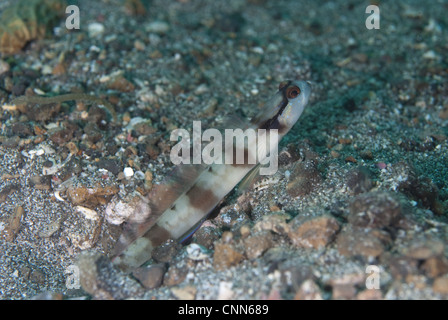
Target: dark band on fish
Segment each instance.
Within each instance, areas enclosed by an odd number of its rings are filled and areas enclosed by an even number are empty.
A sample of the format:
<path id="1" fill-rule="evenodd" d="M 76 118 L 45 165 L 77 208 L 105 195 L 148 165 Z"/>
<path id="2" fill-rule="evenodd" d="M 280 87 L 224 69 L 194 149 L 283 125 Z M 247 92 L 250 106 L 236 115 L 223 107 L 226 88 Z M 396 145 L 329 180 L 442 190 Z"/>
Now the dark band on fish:
<path id="1" fill-rule="evenodd" d="M 156 247 L 163 243 L 168 239 L 171 238 L 171 235 L 169 231 L 168 231 L 164 228 L 156 224 L 153 227 L 144 234 L 144 237 L 151 241 L 152 247 Z"/>
<path id="2" fill-rule="evenodd" d="M 273 129 L 279 129 L 280 132 L 280 126 L 280 125 L 278 121 L 278 117 L 282 114 L 287 105 L 288 105 L 289 101 L 286 94 L 287 89 L 291 83 L 291 81 L 288 81 L 287 84 L 283 85 L 280 89 L 283 98 L 278 107 L 280 109 L 279 110 L 276 115 L 266 121 L 260 126 L 259 125 L 259 129 L 264 129 L 268 130 Z M 279 128 L 274 128 L 273 126 L 277 121 L 278 125 L 277 125 Z"/>
<path id="3" fill-rule="evenodd" d="M 207 208 L 214 203 L 215 203 L 220 199 L 216 199 L 216 197 L 213 191 L 214 190 L 208 190 L 201 187 L 197 185 L 194 185 L 186 194 L 186 196 L 188 196 L 190 204 L 193 207 L 200 210 L 203 210 Z"/>

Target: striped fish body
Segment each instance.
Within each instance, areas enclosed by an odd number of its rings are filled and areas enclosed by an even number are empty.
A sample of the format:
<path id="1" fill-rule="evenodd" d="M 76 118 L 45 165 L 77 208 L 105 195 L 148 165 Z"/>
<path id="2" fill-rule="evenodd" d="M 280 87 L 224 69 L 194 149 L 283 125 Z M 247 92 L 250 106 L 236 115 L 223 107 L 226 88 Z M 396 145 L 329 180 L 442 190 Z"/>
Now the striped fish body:
<path id="1" fill-rule="evenodd" d="M 251 148 L 246 140 L 242 145 L 235 145 L 234 140 L 226 141 L 223 158 L 232 159 L 231 164 L 191 165 L 181 165 L 176 168 L 170 183 L 159 185 L 149 194 L 148 204 L 143 204 L 136 215 L 137 219 L 128 223 L 116 246 L 113 261 L 122 269 L 128 272 L 146 262 L 151 258 L 152 250 L 169 239 L 179 239 L 212 211 L 225 196 L 256 166 L 264 161 L 269 156 L 277 152 L 278 143 L 281 139 L 294 125 L 302 113 L 308 101 L 311 90 L 309 83 L 302 81 L 287 81 L 281 83 L 278 91 L 271 100 L 266 103 L 263 109 L 244 129 L 255 129 L 259 132 L 256 148 Z M 239 153 L 244 155 L 244 161 L 237 161 L 236 156 Z M 258 161 L 248 161 L 254 158 Z"/>

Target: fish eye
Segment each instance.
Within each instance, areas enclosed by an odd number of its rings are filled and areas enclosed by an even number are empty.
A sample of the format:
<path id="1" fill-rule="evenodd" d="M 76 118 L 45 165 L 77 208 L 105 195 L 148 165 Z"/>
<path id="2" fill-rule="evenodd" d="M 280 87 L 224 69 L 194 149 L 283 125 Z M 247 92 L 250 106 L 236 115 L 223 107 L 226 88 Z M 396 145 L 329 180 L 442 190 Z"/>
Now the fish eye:
<path id="1" fill-rule="evenodd" d="M 291 86 L 293 87 L 289 87 L 286 91 L 286 95 L 288 99 L 293 99 L 297 97 L 300 93 L 301 92 L 300 88 L 296 86 Z"/>

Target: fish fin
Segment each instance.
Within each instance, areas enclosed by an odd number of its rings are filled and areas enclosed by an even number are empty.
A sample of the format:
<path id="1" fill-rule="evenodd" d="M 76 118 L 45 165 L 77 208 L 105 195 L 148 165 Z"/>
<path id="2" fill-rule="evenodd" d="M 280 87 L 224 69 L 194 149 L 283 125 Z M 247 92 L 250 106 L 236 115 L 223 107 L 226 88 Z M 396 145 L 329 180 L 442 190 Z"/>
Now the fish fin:
<path id="1" fill-rule="evenodd" d="M 137 239 L 146 233 L 157 221 L 160 217 L 176 200 L 190 189 L 194 184 L 196 180 L 202 172 L 208 169 L 209 165 L 203 164 L 186 164 L 176 166 L 169 174 L 161 184 L 155 185 L 147 197 L 142 197 L 133 214 L 123 226 L 123 231 L 113 250 L 113 255 L 116 256 L 120 254 L 131 244 Z"/>
<path id="2" fill-rule="evenodd" d="M 249 189 L 253 184 L 257 178 L 259 178 L 260 163 L 258 163 L 241 181 L 238 185 L 238 193 L 243 193 Z"/>

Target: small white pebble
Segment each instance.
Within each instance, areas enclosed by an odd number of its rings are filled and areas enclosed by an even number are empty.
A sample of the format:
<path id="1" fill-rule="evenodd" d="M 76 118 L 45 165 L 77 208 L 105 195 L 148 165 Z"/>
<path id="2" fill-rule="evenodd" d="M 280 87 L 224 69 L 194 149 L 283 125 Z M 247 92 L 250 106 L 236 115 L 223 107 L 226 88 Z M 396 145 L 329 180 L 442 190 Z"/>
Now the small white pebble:
<path id="1" fill-rule="evenodd" d="M 141 171 L 139 170 L 140 171 L 136 171 L 135 174 L 135 178 L 141 180 L 143 180 L 145 178 L 145 174 Z"/>
<path id="2" fill-rule="evenodd" d="M 98 213 L 95 211 L 91 209 L 81 206 L 76 206 L 76 211 L 83 214 L 85 217 L 86 218 L 90 220 L 97 220 L 98 218 Z"/>
<path id="3" fill-rule="evenodd" d="M 88 26 L 88 33 L 89 37 L 96 37 L 104 33 L 105 28 L 103 24 L 96 22 L 92 23 L 91 22 Z"/>
<path id="4" fill-rule="evenodd" d="M 65 200 L 61 197 L 59 193 L 61 192 L 59 191 L 55 191 L 54 194 L 55 198 L 60 201 L 63 202 L 65 202 Z"/>
<path id="5" fill-rule="evenodd" d="M 253 95 L 257 95 L 259 92 L 260 91 L 256 88 L 254 88 L 251 90 L 251 94 Z"/>
<path id="6" fill-rule="evenodd" d="M 169 24 L 163 21 L 155 21 L 150 23 L 145 27 L 146 31 L 158 34 L 162 34 L 167 33 L 170 27 Z"/>
<path id="7" fill-rule="evenodd" d="M 438 55 L 432 50 L 430 50 L 428 51 L 423 54 L 423 58 L 426 59 L 430 60 L 434 60 L 438 58 Z"/>
<path id="8" fill-rule="evenodd" d="M 128 178 L 132 177 L 134 175 L 134 171 L 131 167 L 127 167 L 125 168 L 124 168 L 123 172 L 125 177 Z"/>

